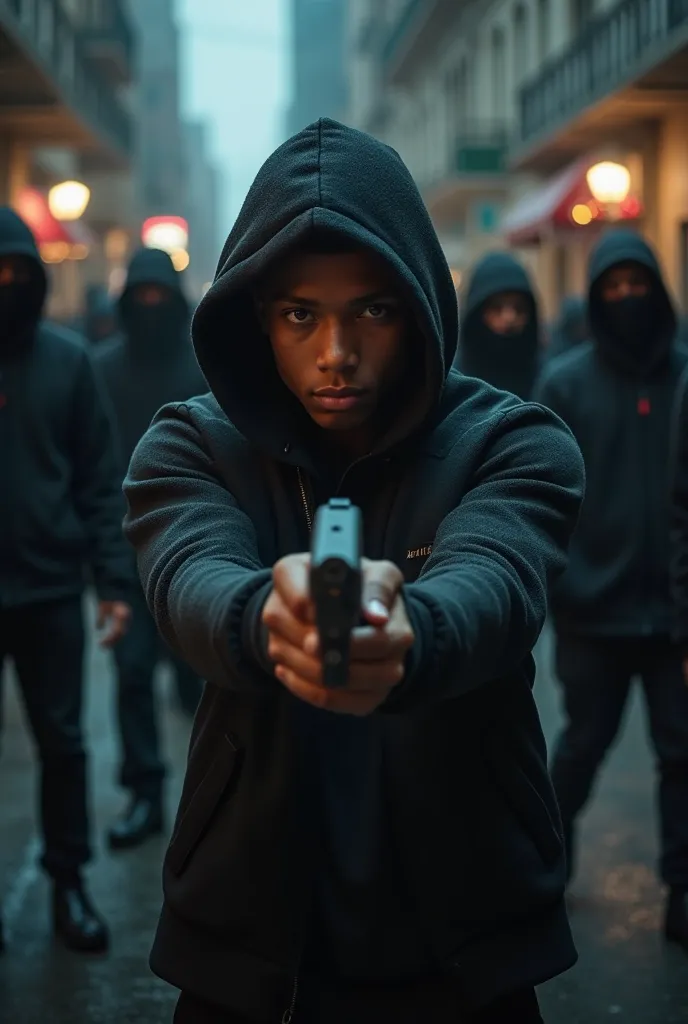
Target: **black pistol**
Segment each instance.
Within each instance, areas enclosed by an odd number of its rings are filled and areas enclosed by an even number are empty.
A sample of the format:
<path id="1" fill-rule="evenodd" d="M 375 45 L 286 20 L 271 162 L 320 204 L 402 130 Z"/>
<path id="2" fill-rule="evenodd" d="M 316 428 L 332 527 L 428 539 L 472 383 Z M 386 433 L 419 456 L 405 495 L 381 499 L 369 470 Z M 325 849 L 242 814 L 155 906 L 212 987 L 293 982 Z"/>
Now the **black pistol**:
<path id="1" fill-rule="evenodd" d="M 361 570 L 362 544 L 362 519 L 360 509 L 344 498 L 334 498 L 317 510 L 312 541 L 310 578 L 311 596 L 315 605 L 323 666 L 323 682 L 326 687 L 337 688 L 346 686 L 348 679 L 350 638 L 352 630 L 360 623 L 362 579 Z"/>

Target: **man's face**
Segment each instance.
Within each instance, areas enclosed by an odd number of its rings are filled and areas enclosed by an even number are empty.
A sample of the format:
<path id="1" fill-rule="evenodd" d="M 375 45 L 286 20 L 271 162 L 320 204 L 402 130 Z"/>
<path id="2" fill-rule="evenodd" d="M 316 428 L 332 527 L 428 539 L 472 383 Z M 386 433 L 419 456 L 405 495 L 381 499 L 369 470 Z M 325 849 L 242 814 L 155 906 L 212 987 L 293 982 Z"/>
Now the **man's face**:
<path id="1" fill-rule="evenodd" d="M 530 306 L 527 296 L 521 292 L 501 292 L 491 297 L 485 302 L 482 313 L 483 321 L 492 332 L 499 335 L 506 335 L 522 333 L 528 323 L 530 316 Z"/>
<path id="2" fill-rule="evenodd" d="M 409 313 L 401 298 L 395 277 L 383 260 L 374 253 L 363 249 L 352 253 L 328 255 L 298 254 L 284 260 L 264 283 L 259 296 L 260 317 L 269 334 L 279 375 L 317 424 L 327 430 L 352 431 L 368 423 L 383 399 L 406 372 Z"/>
<path id="3" fill-rule="evenodd" d="M 172 294 L 170 290 L 163 285 L 152 283 L 148 284 L 141 284 L 134 287 L 131 292 L 131 299 L 135 304 L 149 308 L 160 306 L 169 302 Z"/>
<path id="4" fill-rule="evenodd" d="M 652 278 L 650 272 L 642 265 L 635 263 L 626 263 L 612 267 L 603 274 L 600 280 L 600 294 L 604 302 L 617 302 L 629 297 L 644 297 L 648 295 L 652 286 Z"/>
<path id="5" fill-rule="evenodd" d="M 31 261 L 26 257 L 19 255 L 6 255 L 0 257 L 0 288 L 7 288 L 18 285 L 28 284 L 31 280 Z"/>

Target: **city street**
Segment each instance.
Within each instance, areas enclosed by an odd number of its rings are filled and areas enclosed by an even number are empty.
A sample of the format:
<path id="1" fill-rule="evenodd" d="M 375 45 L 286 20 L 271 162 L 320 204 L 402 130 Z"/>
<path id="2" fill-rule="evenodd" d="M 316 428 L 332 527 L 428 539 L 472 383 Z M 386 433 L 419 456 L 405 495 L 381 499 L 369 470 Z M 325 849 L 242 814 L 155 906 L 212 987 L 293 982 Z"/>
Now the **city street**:
<path id="1" fill-rule="evenodd" d="M 165 842 L 154 841 L 141 850 L 115 857 L 103 849 L 102 834 L 121 803 L 114 785 L 116 754 L 109 717 L 113 699 L 113 687 L 107 659 L 98 651 L 92 653 L 89 719 L 95 762 L 94 791 L 99 855 L 91 874 L 94 896 L 113 929 L 113 949 L 106 959 L 84 959 L 55 947 L 48 932 L 47 887 L 35 865 L 31 757 L 13 687 L 6 687 L 3 757 L 0 767 L 0 877 L 4 886 L 9 949 L 0 960 L 0 1022 L 11 1024 L 169 1024 L 175 993 L 151 977 L 147 967 L 147 955 L 160 901 L 159 865 Z M 581 871 L 570 900 L 581 955 L 580 966 L 542 991 L 542 1005 L 547 1024 L 594 1024 L 616 1018 L 625 1024 L 684 1024 L 688 1018 L 688 961 L 679 950 L 665 948 L 660 936 L 661 894 L 654 878 L 655 840 L 653 823 L 651 765 L 637 702 L 633 707 L 623 742 L 615 753 L 585 825 Z M 176 711 L 166 713 L 167 748 L 174 772 L 170 795 L 170 812 L 178 792 L 188 728 Z M 550 736 L 557 725 L 557 696 L 547 669 L 547 643 L 542 644 L 537 692 Z"/>

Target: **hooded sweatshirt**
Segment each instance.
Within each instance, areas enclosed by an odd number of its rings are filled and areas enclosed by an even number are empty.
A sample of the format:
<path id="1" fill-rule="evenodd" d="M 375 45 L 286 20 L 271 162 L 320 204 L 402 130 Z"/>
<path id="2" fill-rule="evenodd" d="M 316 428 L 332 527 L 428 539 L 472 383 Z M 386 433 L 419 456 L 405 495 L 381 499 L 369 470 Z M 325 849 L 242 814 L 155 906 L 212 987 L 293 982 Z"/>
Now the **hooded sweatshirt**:
<path id="1" fill-rule="evenodd" d="M 618 230 L 606 234 L 591 255 L 589 270 L 589 319 L 592 343 L 579 346 L 547 367 L 536 396 L 565 419 L 576 435 L 586 462 L 587 490 L 581 518 L 571 547 L 569 567 L 553 594 L 553 612 L 559 630 L 583 634 L 644 636 L 669 633 L 671 626 L 669 508 L 671 419 L 676 385 L 688 355 L 674 344 L 676 318 L 655 257 L 647 243 L 636 233 Z M 630 262 L 640 264 L 651 273 L 652 286 L 646 301 L 604 302 L 599 281 L 608 268 Z"/>
<path id="2" fill-rule="evenodd" d="M 484 257 L 474 269 L 465 301 L 461 333 L 458 365 L 463 373 L 479 378 L 502 390 L 509 391 L 524 399 L 529 398 L 538 373 L 539 359 L 539 330 L 537 305 L 532 285 L 526 271 L 514 257 L 507 253 L 491 253 Z M 505 335 L 494 333 L 483 320 L 483 312 L 487 300 L 502 292 L 518 292 L 527 295 L 530 311 L 529 321 L 521 332 Z"/>
<path id="3" fill-rule="evenodd" d="M 0 208 L 0 255 L 22 256 L 30 262 L 29 283 L 0 288 L 0 473 L 3 483 L 0 504 L 0 609 L 76 596 L 82 592 L 87 567 L 101 599 L 126 599 L 133 584 L 129 554 L 121 532 L 122 505 L 111 426 L 105 412 L 89 356 L 79 336 L 40 321 L 48 284 L 33 236 L 24 222 L 9 208 Z"/>
<path id="4" fill-rule="evenodd" d="M 96 365 L 102 376 L 112 407 L 117 428 L 123 476 L 134 448 L 149 425 L 155 413 L 166 403 L 184 400 L 208 390 L 190 344 L 189 329 L 190 309 L 181 287 L 181 278 L 167 253 L 153 249 L 141 249 L 131 258 L 126 283 L 117 307 L 122 334 L 96 353 Z M 169 292 L 168 301 L 160 305 L 146 306 L 135 301 L 133 291 L 136 286 L 148 284 L 163 285 Z"/>
<path id="5" fill-rule="evenodd" d="M 546 768 L 545 747 L 532 696 L 532 647 L 545 619 L 547 585 L 562 570 L 583 487 L 581 457 L 567 428 L 552 414 L 449 370 L 457 347 L 457 308 L 452 278 L 417 188 L 397 154 L 372 137 L 323 119 L 280 146 L 261 169 L 225 246 L 214 283 L 195 313 L 192 340 L 212 394 L 163 409 L 136 449 L 124 487 L 129 507 L 124 530 L 135 547 L 146 596 L 162 634 L 209 683 L 196 718 L 179 816 L 164 868 L 165 904 L 150 963 L 158 975 L 240 1015 L 278 1022 L 292 1004 L 299 976 L 328 971 L 347 981 L 388 982 L 423 975 L 452 976 L 465 1005 L 479 1005 L 563 971 L 575 958 L 562 899 L 565 873 L 556 806 Z M 315 230 L 327 230 L 380 255 L 395 273 L 418 332 L 420 355 L 406 392 L 370 455 L 355 462 L 332 484 L 324 440 L 277 374 L 270 344 L 255 314 L 254 291 L 272 263 Z M 260 616 L 277 559 L 308 548 L 315 505 L 337 492 L 362 507 L 366 556 L 392 559 L 405 573 L 404 596 L 416 637 L 404 680 L 378 712 L 361 721 L 309 709 L 278 684 L 266 659 Z"/>
<path id="6" fill-rule="evenodd" d="M 553 328 L 550 342 L 547 351 L 548 359 L 555 358 L 589 339 L 589 329 L 587 323 L 587 303 L 585 298 L 577 296 L 569 296 L 562 301 L 559 318 Z"/>

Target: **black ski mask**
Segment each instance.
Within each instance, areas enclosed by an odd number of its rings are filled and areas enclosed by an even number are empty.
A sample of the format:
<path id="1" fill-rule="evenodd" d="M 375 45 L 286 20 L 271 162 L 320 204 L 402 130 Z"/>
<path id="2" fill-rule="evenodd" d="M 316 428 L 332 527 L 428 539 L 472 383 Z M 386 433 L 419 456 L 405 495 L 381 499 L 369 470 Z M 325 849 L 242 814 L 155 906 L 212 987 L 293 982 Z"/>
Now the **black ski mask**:
<path id="1" fill-rule="evenodd" d="M 607 329 L 635 355 L 640 356 L 649 347 L 652 334 L 656 328 L 657 310 L 652 291 L 644 295 L 631 295 L 618 300 L 605 302 L 604 307 Z"/>

